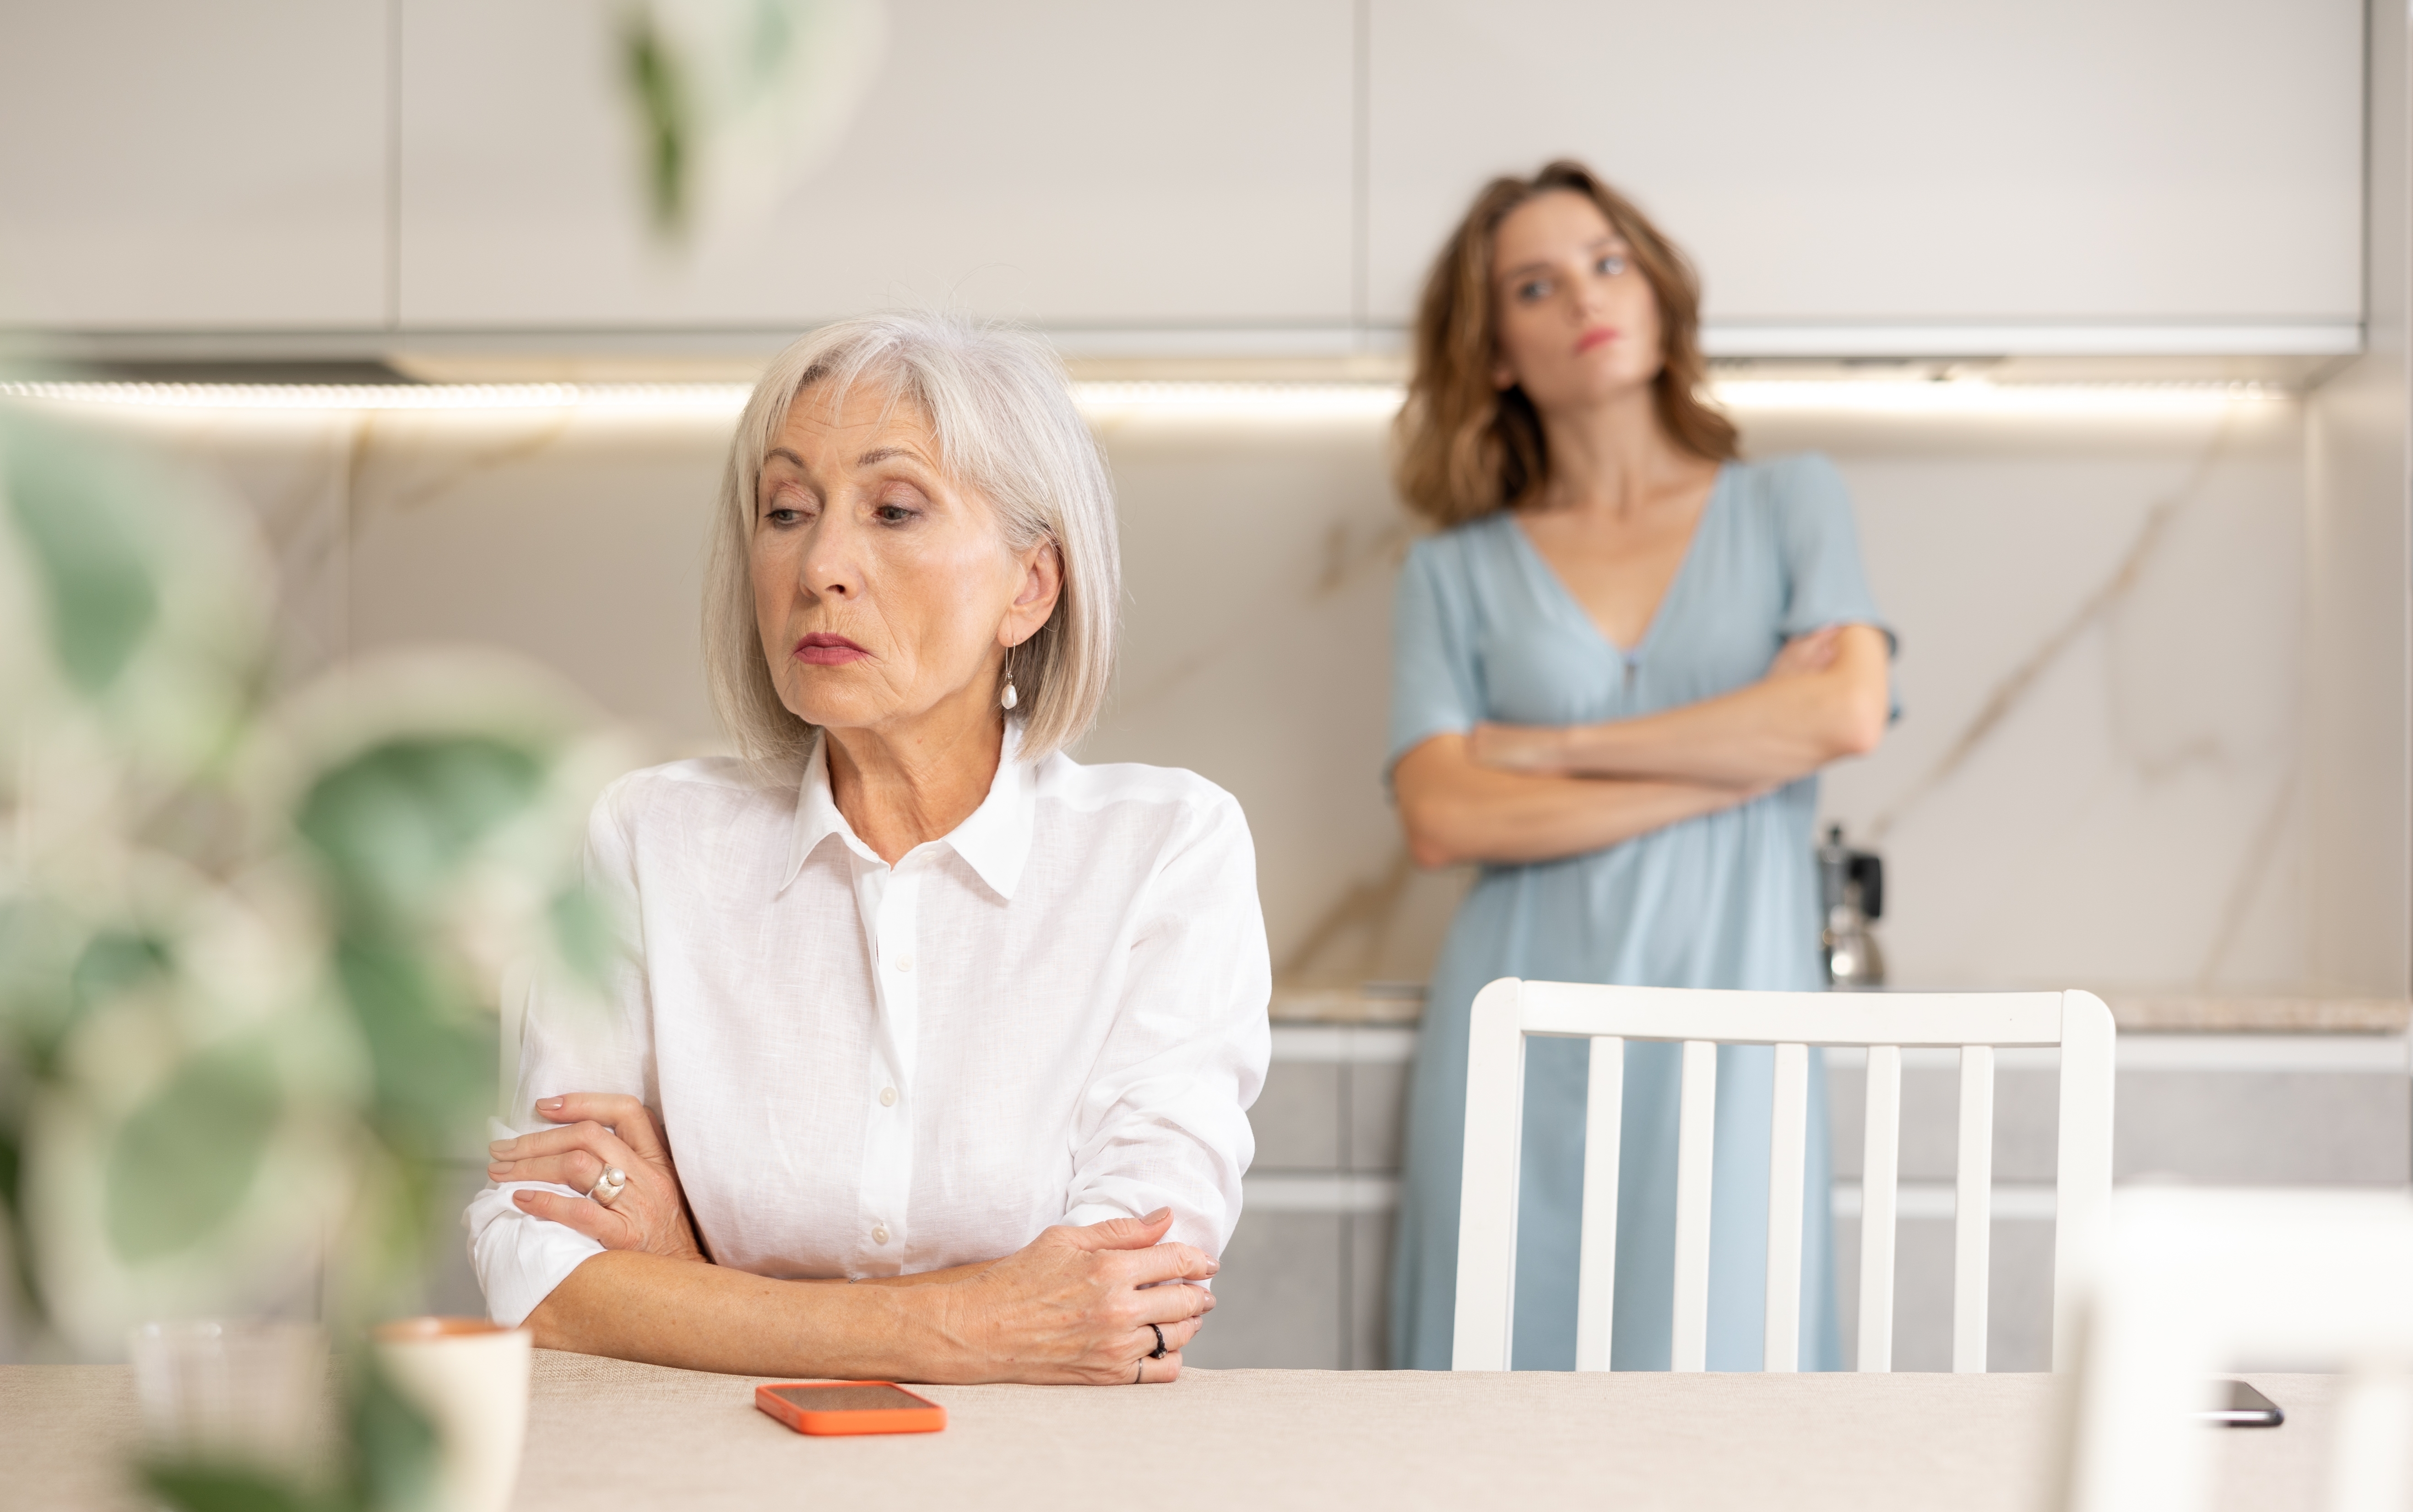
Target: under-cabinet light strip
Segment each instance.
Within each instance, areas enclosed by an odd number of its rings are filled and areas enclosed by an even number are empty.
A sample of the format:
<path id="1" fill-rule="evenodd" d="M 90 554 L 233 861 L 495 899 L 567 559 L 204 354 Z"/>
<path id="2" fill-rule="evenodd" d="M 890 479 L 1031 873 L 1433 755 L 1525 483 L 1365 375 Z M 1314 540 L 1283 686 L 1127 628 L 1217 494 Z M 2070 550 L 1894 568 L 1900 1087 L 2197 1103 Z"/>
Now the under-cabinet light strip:
<path id="1" fill-rule="evenodd" d="M 1713 393 L 1722 404 L 1741 413 L 1865 414 L 1889 416 L 2157 419 L 2190 419 L 2287 404 L 2292 395 L 2281 386 L 2250 382 L 1997 383 L 1978 378 L 1923 381 L 1828 379 L 1733 379 L 1712 384 Z"/>
<path id="2" fill-rule="evenodd" d="M 0 381 L 0 398 L 155 410 L 353 411 L 594 410 L 635 414 L 734 417 L 750 391 L 741 384 L 424 384 L 351 385 L 61 381 Z M 2280 386 L 2250 382 L 2003 383 L 1969 378 L 1929 381 L 1736 378 L 1712 383 L 1714 397 L 1738 412 L 2057 419 L 2190 419 L 2286 404 L 2292 395 Z M 1398 385 L 1356 383 L 1085 382 L 1074 385 L 1079 403 L 1094 418 L 1385 421 L 1397 412 L 1405 392 Z"/>

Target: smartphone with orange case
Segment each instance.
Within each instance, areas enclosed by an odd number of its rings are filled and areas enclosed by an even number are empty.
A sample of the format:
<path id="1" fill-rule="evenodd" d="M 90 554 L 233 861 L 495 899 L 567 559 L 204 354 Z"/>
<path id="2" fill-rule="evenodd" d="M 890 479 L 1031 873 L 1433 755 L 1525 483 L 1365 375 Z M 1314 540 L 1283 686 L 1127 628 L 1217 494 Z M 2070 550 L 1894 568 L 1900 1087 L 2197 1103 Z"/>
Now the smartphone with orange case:
<path id="1" fill-rule="evenodd" d="M 946 1426 L 944 1408 L 889 1382 L 830 1382 L 826 1383 L 768 1383 L 757 1386 L 754 1401 L 758 1409 L 800 1433 L 811 1435 L 845 1435 L 938 1431 Z"/>

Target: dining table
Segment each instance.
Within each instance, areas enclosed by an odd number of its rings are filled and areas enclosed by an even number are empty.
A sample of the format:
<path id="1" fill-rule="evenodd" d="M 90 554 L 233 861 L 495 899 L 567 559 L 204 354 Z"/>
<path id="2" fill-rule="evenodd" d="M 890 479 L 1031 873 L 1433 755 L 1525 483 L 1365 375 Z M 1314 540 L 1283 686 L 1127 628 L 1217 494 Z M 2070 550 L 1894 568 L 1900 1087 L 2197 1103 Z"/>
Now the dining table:
<path id="1" fill-rule="evenodd" d="M 783 1507 L 1058 1512 L 1094 1506 L 1236 1512 L 1361 1506 L 1393 1509 L 1594 1505 L 1623 1509 L 2036 1512 L 2052 1505 L 2062 1379 L 2035 1373 L 1419 1372 L 1185 1369 L 1176 1383 L 1124 1387 L 933 1386 L 915 1388 L 947 1409 L 945 1429 L 925 1434 L 803 1437 L 754 1408 L 754 1379 L 538 1350 L 515 1508 L 523 1512 L 756 1512 Z M 109 1512 L 145 1506 L 127 1474 L 141 1432 L 129 1368 L 101 1364 L 0 1365 L 0 1507 Z M 2287 1412 L 2281 1428 L 2215 1428 L 2217 1505 L 2276 1512 L 2317 1504 L 2334 1377 L 2259 1373 L 2246 1376 Z"/>

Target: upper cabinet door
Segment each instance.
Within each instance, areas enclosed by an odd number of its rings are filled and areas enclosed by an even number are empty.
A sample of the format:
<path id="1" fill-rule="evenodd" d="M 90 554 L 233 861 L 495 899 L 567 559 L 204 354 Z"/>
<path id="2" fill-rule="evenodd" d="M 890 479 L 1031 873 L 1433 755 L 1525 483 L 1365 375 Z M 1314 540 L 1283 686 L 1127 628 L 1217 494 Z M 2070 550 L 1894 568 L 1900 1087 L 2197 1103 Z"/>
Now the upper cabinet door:
<path id="1" fill-rule="evenodd" d="M 766 217 L 741 230 L 706 230 L 683 249 L 662 245 L 648 229 L 638 142 L 623 93 L 619 7 L 584 0 L 403 0 L 401 313 L 413 329 L 799 325 L 894 303 L 943 304 L 1058 326 L 1342 324 L 1351 315 L 1353 17 L 1350 0 L 1229 0 L 1214 6 L 1146 6 L 1105 0 L 1032 7 L 977 0 L 893 0 L 881 60 L 824 159 Z"/>
<path id="2" fill-rule="evenodd" d="M 11 4 L 0 22 L 0 324 L 47 329 L 375 327 L 387 319 L 388 7 L 384 0 L 228 0 L 170 5 L 135 0 Z"/>
<path id="3" fill-rule="evenodd" d="M 1854 323 L 2351 322 L 2361 318 L 2361 0 L 2024 0 L 2013 5 L 1924 1 L 1370 0 L 1369 316 L 1404 322 L 1441 241 L 1487 177 L 1578 156 L 1633 198 L 1700 266 L 1711 321 Z"/>

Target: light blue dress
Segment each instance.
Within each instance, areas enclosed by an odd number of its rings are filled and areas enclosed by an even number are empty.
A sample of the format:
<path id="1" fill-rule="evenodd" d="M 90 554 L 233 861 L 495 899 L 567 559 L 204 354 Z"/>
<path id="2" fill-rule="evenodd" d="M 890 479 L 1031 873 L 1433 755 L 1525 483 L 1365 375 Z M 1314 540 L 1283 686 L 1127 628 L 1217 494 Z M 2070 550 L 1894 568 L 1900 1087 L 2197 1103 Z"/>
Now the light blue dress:
<path id="1" fill-rule="evenodd" d="M 1398 585 L 1390 762 L 1436 734 L 1468 731 L 1479 721 L 1556 726 L 1626 719 L 1709 699 L 1760 679 L 1785 640 L 1827 625 L 1882 624 L 1865 582 L 1848 496 L 1830 463 L 1804 455 L 1722 467 L 1685 557 L 1641 644 L 1626 652 L 1608 643 L 1509 515 L 1497 513 L 1417 542 Z M 1409 1104 L 1407 1165 L 1392 1282 L 1392 1362 L 1397 1368 L 1448 1369 L 1452 1345 L 1469 1014 L 1475 992 L 1496 977 L 1713 988 L 1815 989 L 1823 986 L 1813 840 L 1814 776 L 1737 808 L 1683 822 L 1604 850 L 1542 864 L 1486 866 L 1458 912 L 1434 970 Z M 1588 1059 L 1581 1041 L 1541 1040 L 1528 1049 L 1513 1357 L 1517 1369 L 1572 1369 Z M 1627 1047 L 1611 1362 L 1619 1370 L 1669 1366 L 1680 1047 L 1637 1042 Z M 1727 1046 L 1719 1055 L 1708 1361 L 1713 1371 L 1761 1368 L 1772 1050 Z M 1800 1360 L 1806 1370 L 1841 1368 L 1834 1295 L 1827 1103 L 1822 1066 L 1812 1054 Z"/>

